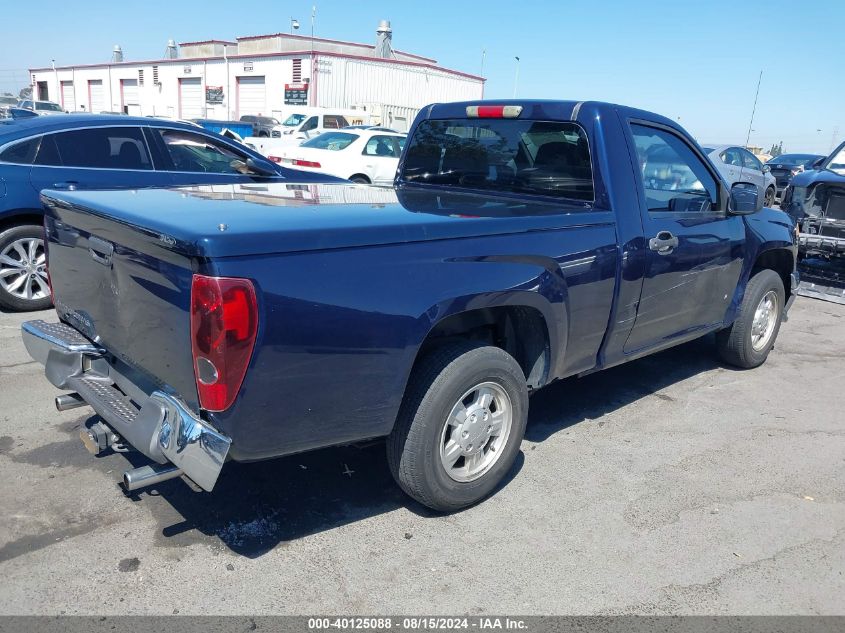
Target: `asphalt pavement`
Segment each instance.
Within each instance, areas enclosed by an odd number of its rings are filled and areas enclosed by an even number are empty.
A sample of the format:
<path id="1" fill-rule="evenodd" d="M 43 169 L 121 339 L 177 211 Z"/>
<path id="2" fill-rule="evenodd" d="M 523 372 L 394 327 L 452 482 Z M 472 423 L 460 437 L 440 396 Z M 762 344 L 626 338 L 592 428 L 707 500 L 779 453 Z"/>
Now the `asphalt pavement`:
<path id="1" fill-rule="evenodd" d="M 335 448 L 258 464 L 227 464 L 213 493 L 195 493 L 179 479 L 129 496 L 118 486 L 123 470 L 141 461 L 134 454 L 89 455 L 77 435 L 92 413 L 86 408 L 57 413 L 52 402 L 58 393 L 22 348 L 19 323 L 35 316 L 0 313 L 0 614 L 565 614 L 844 614 L 845 605 L 845 306 L 799 297 L 767 363 L 755 371 L 736 371 L 717 362 L 710 337 L 596 375 L 559 382 L 532 396 L 527 436 L 510 477 L 494 496 L 478 506 L 448 517 L 431 513 L 403 495 L 389 476 L 383 445 Z"/>

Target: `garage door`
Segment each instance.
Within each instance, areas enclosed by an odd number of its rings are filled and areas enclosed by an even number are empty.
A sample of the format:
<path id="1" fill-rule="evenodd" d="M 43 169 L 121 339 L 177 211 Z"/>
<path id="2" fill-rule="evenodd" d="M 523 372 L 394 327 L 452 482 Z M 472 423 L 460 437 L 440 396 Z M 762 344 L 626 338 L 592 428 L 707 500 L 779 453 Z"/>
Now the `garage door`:
<path id="1" fill-rule="evenodd" d="M 99 113 L 107 110 L 105 100 L 104 88 L 102 80 L 88 80 L 89 107 L 89 111 L 93 113 Z"/>
<path id="2" fill-rule="evenodd" d="M 259 77 L 237 77 L 238 95 L 238 117 L 245 115 L 261 115 L 267 113 L 266 102 L 265 79 L 263 75 Z"/>
<path id="3" fill-rule="evenodd" d="M 137 79 L 121 79 L 122 111 L 130 115 L 141 115 L 138 84 Z"/>
<path id="4" fill-rule="evenodd" d="M 189 119 L 202 118 L 204 114 L 201 78 L 181 78 L 179 82 L 180 99 L 179 100 L 180 110 L 179 117 L 182 119 Z"/>
<path id="5" fill-rule="evenodd" d="M 69 112 L 72 112 L 76 111 L 74 88 L 72 81 L 61 81 L 61 104 L 63 108 Z"/>

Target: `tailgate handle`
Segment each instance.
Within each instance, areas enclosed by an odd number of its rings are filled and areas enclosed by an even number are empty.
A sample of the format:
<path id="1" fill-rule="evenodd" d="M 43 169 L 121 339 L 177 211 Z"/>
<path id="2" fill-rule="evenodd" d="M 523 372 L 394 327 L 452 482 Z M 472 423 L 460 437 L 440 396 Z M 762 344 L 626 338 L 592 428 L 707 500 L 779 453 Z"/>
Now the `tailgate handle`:
<path id="1" fill-rule="evenodd" d="M 112 244 L 97 237 L 91 236 L 89 239 L 89 251 L 93 260 L 103 265 L 110 266 L 114 248 Z"/>

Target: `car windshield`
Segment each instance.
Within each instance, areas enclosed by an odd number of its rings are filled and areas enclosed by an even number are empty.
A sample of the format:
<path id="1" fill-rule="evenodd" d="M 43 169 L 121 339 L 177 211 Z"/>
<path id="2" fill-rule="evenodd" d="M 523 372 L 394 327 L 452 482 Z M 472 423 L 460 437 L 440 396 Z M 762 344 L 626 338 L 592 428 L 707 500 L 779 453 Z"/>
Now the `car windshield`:
<path id="1" fill-rule="evenodd" d="M 47 102 L 36 102 L 36 110 L 49 111 L 62 112 L 61 108 L 58 104 Z"/>
<path id="2" fill-rule="evenodd" d="M 769 165 L 782 165 L 792 167 L 790 166 L 806 165 L 810 164 L 818 157 L 815 155 L 792 154 L 788 155 L 783 155 L 775 157 L 766 162 Z"/>
<path id="3" fill-rule="evenodd" d="M 291 114 L 282 124 L 283 126 L 290 127 L 296 127 L 305 119 L 307 115 L 303 114 Z"/>
<path id="4" fill-rule="evenodd" d="M 843 143 L 828 159 L 824 164 L 823 167 L 840 175 L 845 175 L 845 143 Z"/>
<path id="5" fill-rule="evenodd" d="M 334 151 L 339 151 L 344 149 L 348 146 L 360 136 L 354 134 L 338 132 L 325 133 L 301 144 L 301 147 L 304 147 Z"/>

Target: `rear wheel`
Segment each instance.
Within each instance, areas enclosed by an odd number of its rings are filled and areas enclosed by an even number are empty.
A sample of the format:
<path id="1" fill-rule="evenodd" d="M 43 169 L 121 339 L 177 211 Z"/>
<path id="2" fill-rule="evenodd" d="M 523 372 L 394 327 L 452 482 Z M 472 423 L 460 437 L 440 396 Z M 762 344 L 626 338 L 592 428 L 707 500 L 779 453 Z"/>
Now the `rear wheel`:
<path id="1" fill-rule="evenodd" d="M 514 358 L 499 348 L 467 342 L 445 346 L 436 350 L 421 361 L 412 375 L 396 426 L 387 441 L 388 462 L 393 476 L 404 491 L 422 504 L 439 511 L 454 511 L 476 503 L 491 494 L 512 466 L 524 435 L 528 408 L 528 395 L 524 374 Z"/>
<path id="2" fill-rule="evenodd" d="M 357 174 L 350 177 L 349 180 L 354 183 L 363 184 L 370 184 L 371 182 L 367 176 L 359 174 Z"/>
<path id="3" fill-rule="evenodd" d="M 717 348 L 722 359 L 731 364 L 743 368 L 754 368 L 764 363 L 776 340 L 780 327 L 785 298 L 784 286 L 780 276 L 773 270 L 766 269 L 755 274 L 748 283 L 737 318 L 731 326 L 717 333 Z"/>
<path id="4" fill-rule="evenodd" d="M 0 232 L 0 307 L 14 311 L 27 311 L 47 309 L 51 304 L 50 291 L 47 276 L 42 227 L 32 225 L 24 225 L 10 228 Z"/>
<path id="5" fill-rule="evenodd" d="M 764 200 L 764 206 L 769 207 L 773 207 L 775 203 L 776 195 L 776 189 L 773 187 L 768 187 L 765 193 Z"/>

